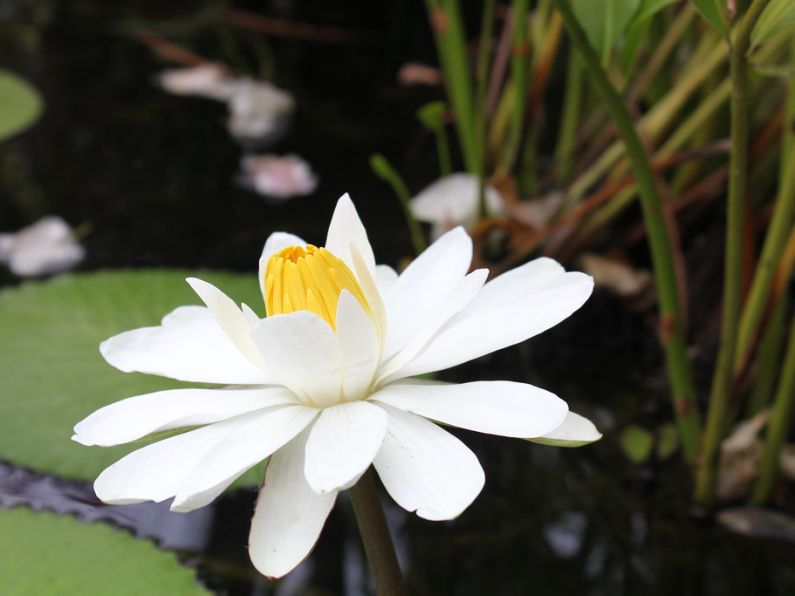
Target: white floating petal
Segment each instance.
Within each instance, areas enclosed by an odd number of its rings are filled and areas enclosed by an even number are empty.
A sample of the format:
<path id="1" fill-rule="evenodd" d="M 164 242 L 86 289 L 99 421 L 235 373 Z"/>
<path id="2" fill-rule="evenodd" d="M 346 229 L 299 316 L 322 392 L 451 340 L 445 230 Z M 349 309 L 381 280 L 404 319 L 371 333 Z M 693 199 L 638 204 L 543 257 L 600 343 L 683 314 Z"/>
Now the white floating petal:
<path id="1" fill-rule="evenodd" d="M 281 199 L 310 194 L 316 189 L 318 181 L 316 176 L 307 162 L 298 156 L 290 154 L 285 156 L 269 155 L 246 156 L 241 160 L 242 180 L 244 184 L 260 194 Z"/>
<path id="2" fill-rule="evenodd" d="M 0 263 L 6 263 L 12 272 L 21 277 L 32 277 L 65 271 L 77 265 L 85 256 L 85 250 L 78 242 L 72 230 L 64 220 L 55 216 L 48 216 L 14 233 L 0 234 Z"/>

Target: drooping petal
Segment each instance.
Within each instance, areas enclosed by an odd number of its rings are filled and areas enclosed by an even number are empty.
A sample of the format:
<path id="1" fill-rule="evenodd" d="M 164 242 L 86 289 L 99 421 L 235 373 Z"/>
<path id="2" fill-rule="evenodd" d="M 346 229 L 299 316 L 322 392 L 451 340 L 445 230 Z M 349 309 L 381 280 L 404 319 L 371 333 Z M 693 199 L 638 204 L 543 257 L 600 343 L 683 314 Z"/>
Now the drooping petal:
<path id="1" fill-rule="evenodd" d="M 442 302 L 414 337 L 410 339 L 406 345 L 379 370 L 378 379 L 379 384 L 389 383 L 392 378 L 401 378 L 400 369 L 415 358 L 449 319 L 468 306 L 483 286 L 488 274 L 488 269 L 479 269 L 467 275 L 450 294 L 447 300 Z"/>
<path id="2" fill-rule="evenodd" d="M 568 411 L 566 403 L 552 393 L 528 384 L 505 381 L 484 381 L 459 384 L 451 384 L 413 379 L 390 384 L 373 395 L 372 400 L 446 424 L 485 433 L 516 438 L 539 437 L 556 429 L 563 421 Z"/>
<path id="3" fill-rule="evenodd" d="M 452 230 L 435 242 L 407 267 L 398 278 L 384 299 L 388 325 L 388 333 L 384 351 L 384 358 L 391 357 L 419 333 L 428 320 L 449 297 L 451 293 L 464 278 L 470 266 L 472 255 L 472 240 L 461 227 Z"/>
<path id="4" fill-rule="evenodd" d="M 343 394 L 347 400 L 360 399 L 372 384 L 380 353 L 380 347 L 377 330 L 372 319 L 365 312 L 356 298 L 347 291 L 343 290 L 339 298 L 336 316 L 336 334 L 343 373 L 342 384 Z"/>
<path id="5" fill-rule="evenodd" d="M 254 566 L 264 575 L 271 578 L 279 578 L 291 571 L 310 553 L 335 502 L 337 493 L 333 492 L 319 495 L 312 491 L 304 476 L 304 455 L 308 431 L 303 432 L 271 457 L 266 468 L 264 484 L 259 494 L 249 536 L 249 554 Z"/>
<path id="6" fill-rule="evenodd" d="M 361 255 L 371 276 L 375 276 L 375 260 L 372 248 L 369 241 L 366 230 L 349 196 L 346 192 L 338 201 L 329 226 L 325 247 L 344 262 L 354 272 L 355 266 L 351 253 L 351 245 L 355 246 Z"/>
<path id="7" fill-rule="evenodd" d="M 387 415 L 384 409 L 363 401 L 355 401 L 334 406 L 324 409 L 312 428 L 306 446 L 305 474 L 307 481 L 313 490 L 319 494 L 338 491 L 351 487 L 371 464 L 381 446 L 387 427 Z"/>
<path id="8" fill-rule="evenodd" d="M 384 441 L 374 461 L 374 465 L 387 491 L 400 506 L 409 511 L 416 511 L 418 516 L 431 520 L 445 520 L 454 518 L 462 513 L 480 493 L 485 481 L 484 473 L 476 457 L 464 444 L 451 434 L 422 417 L 383 405 L 389 415 L 388 427 Z"/>
<path id="9" fill-rule="evenodd" d="M 545 433 L 542 437 L 530 438 L 529 440 L 536 443 L 560 447 L 579 447 L 600 440 L 603 436 L 597 429 L 593 422 L 582 416 L 573 412 L 568 412 L 567 416 L 561 424 L 551 432 Z"/>
<path id="10" fill-rule="evenodd" d="M 192 388 L 161 391 L 132 397 L 113 403 L 94 412 L 75 426 L 73 440 L 87 446 L 111 446 L 133 441 L 155 432 L 190 426 L 210 424 L 259 409 L 277 405 L 296 403 L 296 398 L 285 387 L 270 386 L 247 389 L 202 389 Z"/>
<path id="11" fill-rule="evenodd" d="M 377 265 L 375 276 L 376 284 L 381 295 L 386 295 L 398 278 L 398 273 L 391 267 L 387 265 Z"/>
<path id="12" fill-rule="evenodd" d="M 252 335 L 260 352 L 280 382 L 289 388 L 304 403 L 311 406 L 324 406 L 339 402 L 342 374 L 338 344 L 334 333 L 331 328 L 320 316 L 308 311 L 297 311 L 290 314 L 267 317 L 254 327 Z"/>
<path id="13" fill-rule="evenodd" d="M 400 371 L 402 378 L 445 369 L 520 342 L 540 333 L 564 320 L 580 307 L 592 293 L 593 278 L 578 272 L 567 272 L 553 259 L 539 258 L 504 274 L 486 284 L 469 306 L 445 324 L 436 336 L 418 356 Z"/>
<path id="14" fill-rule="evenodd" d="M 224 384 L 266 384 L 272 381 L 268 374 L 245 357 L 222 330 L 208 308 L 201 306 L 181 306 L 163 318 L 160 326 L 134 329 L 109 338 L 100 344 L 100 352 L 111 365 L 125 372 L 139 372 L 164 376 L 184 381 Z"/>
<path id="15" fill-rule="evenodd" d="M 132 452 L 107 468 L 99 475 L 94 484 L 95 493 L 104 502 L 114 504 L 123 504 L 150 501 L 160 502 L 173 496 L 177 493 L 180 484 L 202 458 L 206 454 L 218 443 L 245 423 L 252 414 L 243 415 L 159 441 Z"/>
<path id="16" fill-rule="evenodd" d="M 215 318 L 219 325 L 233 343 L 241 352 L 247 358 L 254 364 L 266 371 L 267 367 L 263 361 L 250 335 L 251 328 L 246 316 L 230 297 L 211 284 L 196 278 L 187 278 L 187 282 L 206 305 Z"/>
<path id="17" fill-rule="evenodd" d="M 187 475 L 180 484 L 171 508 L 175 511 L 189 511 L 208 504 L 244 472 L 269 456 L 301 432 L 318 415 L 320 411 L 302 406 L 286 406 L 266 409 L 252 414 L 245 423 L 237 426 L 234 432 L 214 445 Z"/>
<path id="18" fill-rule="evenodd" d="M 268 262 L 271 256 L 285 248 L 292 246 L 305 246 L 307 243 L 301 238 L 293 234 L 282 232 L 274 232 L 267 239 L 259 260 L 259 268 L 258 277 L 263 300 L 265 300 L 265 275 Z"/>

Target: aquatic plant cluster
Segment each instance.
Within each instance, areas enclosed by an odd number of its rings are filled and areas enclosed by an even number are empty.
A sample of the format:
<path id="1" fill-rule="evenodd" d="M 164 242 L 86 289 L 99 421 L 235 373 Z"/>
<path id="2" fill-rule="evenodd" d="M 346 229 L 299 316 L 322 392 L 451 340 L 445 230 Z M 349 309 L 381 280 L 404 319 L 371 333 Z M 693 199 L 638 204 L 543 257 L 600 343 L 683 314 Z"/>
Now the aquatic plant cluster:
<path id="1" fill-rule="evenodd" d="M 565 586 L 604 595 L 644 585 L 652 592 L 744 590 L 709 581 L 715 562 L 699 558 L 705 580 L 668 580 L 643 558 L 673 534 L 688 553 L 704 550 L 705 539 L 681 535 L 683 528 L 792 543 L 795 467 L 795 332 L 791 290 L 795 255 L 795 1 L 783 0 L 487 0 L 471 6 L 457 0 L 425 0 L 418 51 L 397 50 L 395 22 L 412 22 L 407 7 L 372 31 L 359 27 L 373 14 L 339 7 L 355 27 L 287 1 L 256 14 L 218 0 L 187 16 L 177 7 L 158 14 L 124 6 L 114 34 L 147 58 L 146 71 L 122 72 L 145 101 L 202 115 L 185 128 L 163 120 L 190 147 L 190 178 L 222 181 L 216 202 L 232 223 L 221 228 L 198 199 L 151 210 L 110 189 L 101 209 L 50 208 L 35 178 L 39 129 L 67 106 L 35 69 L 0 70 L 0 191 L 16 224 L 0 232 L 0 372 L 6 380 L 0 410 L 0 593 L 194 594 L 319 589 L 330 540 L 346 594 L 482 593 L 484 585 L 511 593 L 532 587 L 457 576 L 475 571 L 423 570 L 420 561 L 480 561 L 481 569 L 498 569 L 496 543 L 538 555 L 538 541 L 555 561 L 579 566 L 583 578 Z M 320 49 L 348 75 L 365 71 L 339 55 L 400 59 L 355 93 L 395 109 L 395 127 L 354 161 L 343 149 L 366 144 L 330 99 L 311 97 L 309 79 L 335 80 L 324 68 Z M 176 256 L 132 250 L 117 264 L 103 257 L 125 210 L 138 210 L 167 229 L 190 217 L 201 239 L 171 234 Z M 0 44 L 35 56 L 59 12 L 14 1 L 19 28 L 0 29 Z M 220 513 L 232 503 L 248 537 L 241 567 L 207 555 L 212 541 L 245 542 Z M 793 576 L 766 562 L 772 593 L 790 593 Z M 617 573 L 604 537 L 617 534 L 628 559 Z M 146 159 L 122 154 L 110 131 L 98 128 L 134 173 Z M 509 513 L 545 499 L 555 504 L 513 520 Z M 140 268 L 149 264 L 210 264 L 207 269 Z M 317 149 L 335 134 L 345 141 L 325 156 Z M 91 141 L 84 133 L 64 143 L 64 153 Z M 562 380 L 541 370 L 558 360 Z M 121 109 L 111 118 L 146 120 Z M 180 190 L 186 179 L 156 181 Z M 219 264 L 247 272 L 220 273 Z M 204 255 L 184 259 L 198 245 Z"/>

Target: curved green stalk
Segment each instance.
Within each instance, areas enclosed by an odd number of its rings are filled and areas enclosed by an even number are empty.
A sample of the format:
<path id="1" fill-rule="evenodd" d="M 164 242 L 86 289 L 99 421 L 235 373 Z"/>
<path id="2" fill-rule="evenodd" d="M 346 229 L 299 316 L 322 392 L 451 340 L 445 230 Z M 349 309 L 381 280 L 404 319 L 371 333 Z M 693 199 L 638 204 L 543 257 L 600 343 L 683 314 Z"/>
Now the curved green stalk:
<path id="1" fill-rule="evenodd" d="M 682 323 L 678 284 L 674 266 L 672 243 L 665 221 L 665 216 L 652 169 L 631 117 L 618 93 L 609 80 L 594 50 L 590 45 L 569 4 L 564 0 L 553 0 L 563 19 L 572 41 L 581 55 L 596 88 L 609 111 L 614 122 L 622 137 L 635 174 L 654 267 L 654 272 L 660 306 L 660 337 L 664 349 L 670 378 L 674 410 L 686 458 L 692 463 L 697 452 L 700 429 L 699 413 L 695 399 L 690 362 L 687 357 L 685 335 Z"/>
<path id="2" fill-rule="evenodd" d="M 414 250 L 417 255 L 421 254 L 427 246 L 422 230 L 421 226 L 414 216 L 411 210 L 410 199 L 410 194 L 404 181 L 395 169 L 383 155 L 377 153 L 370 156 L 370 165 L 375 174 L 381 178 L 391 186 L 402 206 L 409 230 Z"/>
<path id="3" fill-rule="evenodd" d="M 732 84 L 731 115 L 731 141 L 732 149 L 729 167 L 729 182 L 721 340 L 717 363 L 714 375 L 705 432 L 696 479 L 695 499 L 704 507 L 711 507 L 714 496 L 715 474 L 715 461 L 720 442 L 723 437 L 727 411 L 733 387 L 733 375 L 741 305 L 741 281 L 743 258 L 743 218 L 745 197 L 747 192 L 749 128 L 749 69 L 747 55 L 750 45 L 751 31 L 769 0 L 754 0 L 737 27 L 730 52 L 730 77 Z"/>
<path id="4" fill-rule="evenodd" d="M 749 417 L 753 417 L 767 407 L 775 385 L 781 353 L 785 337 L 785 323 L 787 311 L 787 297 L 783 297 L 777 302 L 760 344 L 756 361 L 757 365 L 752 392 L 748 404 L 747 412 Z"/>
<path id="5" fill-rule="evenodd" d="M 580 107 L 582 100 L 584 73 L 579 55 L 574 52 L 569 52 L 568 62 L 561 121 L 558 134 L 555 153 L 555 162 L 557 166 L 557 180 L 566 180 L 574 166 L 573 153 L 576 141 L 577 128 L 580 117 Z"/>
<path id="6" fill-rule="evenodd" d="M 374 579 L 378 596 L 403 596 L 407 594 L 376 487 L 372 472 L 368 470 L 350 490 L 349 494 L 366 553 Z"/>

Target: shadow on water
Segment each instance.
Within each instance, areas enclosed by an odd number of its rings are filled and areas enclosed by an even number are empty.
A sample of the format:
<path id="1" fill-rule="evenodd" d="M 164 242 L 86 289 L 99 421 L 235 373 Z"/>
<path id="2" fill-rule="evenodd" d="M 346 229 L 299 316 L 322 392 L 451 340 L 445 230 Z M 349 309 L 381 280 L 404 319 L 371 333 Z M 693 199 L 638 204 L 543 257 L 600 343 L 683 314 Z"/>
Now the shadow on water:
<path id="1" fill-rule="evenodd" d="M 409 245 L 398 205 L 366 165 L 372 151 L 385 152 L 405 172 L 412 190 L 434 177 L 433 147 L 413 118 L 416 107 L 434 96 L 430 91 L 401 89 L 393 82 L 399 56 L 431 59 L 422 4 L 394 2 L 352 10 L 306 2 L 304 18 L 346 23 L 374 33 L 365 47 L 270 40 L 278 83 L 295 92 L 299 106 L 290 134 L 273 150 L 299 153 L 313 163 L 322 181 L 316 194 L 275 206 L 238 187 L 234 181 L 241 149 L 224 134 L 222 107 L 207 101 L 168 96 L 151 86 L 151 75 L 166 65 L 123 31 L 130 18 L 164 19 L 190 13 L 188 2 L 167 10 L 153 2 L 45 4 L 52 12 L 43 16 L 22 0 L 8 3 L 0 14 L 0 46 L 9 65 L 40 87 L 48 106 L 44 118 L 32 131 L 0 147 L 0 219 L 3 229 L 15 229 L 47 213 L 58 213 L 74 225 L 89 224 L 91 231 L 84 240 L 89 256 L 82 268 L 157 266 L 211 267 L 252 271 L 264 237 L 275 229 L 287 229 L 320 243 L 333 202 L 345 190 L 355 197 L 381 261 L 396 264 Z M 387 505 L 413 595 L 604 595 L 633 594 L 730 595 L 795 593 L 795 548 L 791 541 L 742 537 L 690 512 L 688 474 L 675 459 L 630 465 L 612 434 L 630 421 L 655 425 L 670 418 L 658 347 L 650 326 L 611 295 L 599 292 L 575 317 L 540 337 L 443 375 L 446 380 L 507 379 L 534 383 L 554 391 L 600 425 L 607 437 L 595 446 L 570 451 L 456 431 L 481 459 L 488 479 L 482 495 L 457 521 L 430 523 Z M 168 512 L 168 504 L 109 506 L 97 502 L 89 484 L 49 477 L 3 464 L 0 468 L 0 506 L 27 506 L 75 515 L 88 522 L 110 522 L 179 552 L 209 587 L 228 594 L 372 594 L 348 502 L 341 498 L 313 555 L 293 574 L 274 587 L 252 569 L 245 548 L 255 492 L 246 490 L 229 493 L 207 508 L 187 515 Z M 210 57 L 224 56 L 206 35 L 196 45 Z M 4 272 L 0 283 L 15 282 Z"/>

